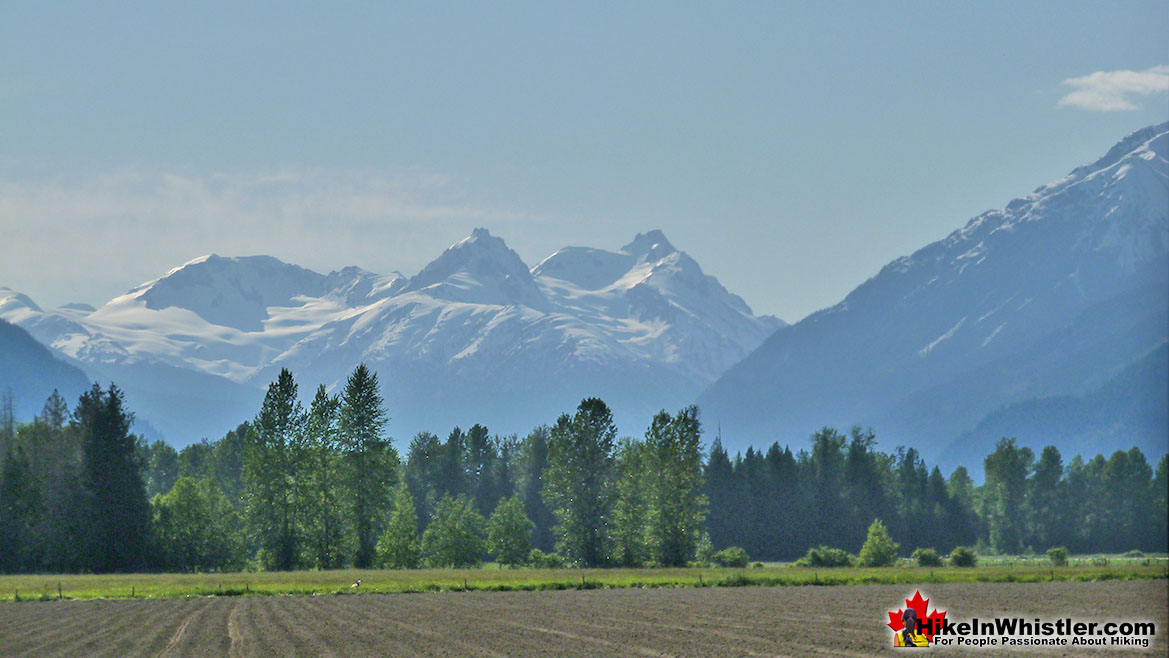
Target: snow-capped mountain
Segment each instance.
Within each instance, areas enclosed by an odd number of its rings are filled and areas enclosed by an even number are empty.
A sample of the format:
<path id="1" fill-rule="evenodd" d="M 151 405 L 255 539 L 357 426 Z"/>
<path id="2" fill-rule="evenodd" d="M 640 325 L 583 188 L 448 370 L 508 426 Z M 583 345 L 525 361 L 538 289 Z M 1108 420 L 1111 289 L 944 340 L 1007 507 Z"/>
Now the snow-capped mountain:
<path id="1" fill-rule="evenodd" d="M 999 408 L 1037 398 L 1086 395 L 1169 341 L 1169 124 L 1161 123 L 1128 136 L 1097 161 L 973 220 L 946 238 L 892 262 L 838 303 L 778 332 L 706 390 L 699 400 L 709 421 L 721 420 L 725 442 L 737 446 L 778 439 L 801 443 L 809 433 L 824 425 L 870 424 L 887 445 L 908 444 L 945 463 L 947 443 Z M 966 434 L 962 440 L 983 442 L 969 454 L 989 454 L 997 437 Z M 1166 432 L 1131 440 L 1164 453 Z M 1060 418 L 1050 418 L 1048 436 L 1058 435 Z"/>
<path id="2" fill-rule="evenodd" d="M 324 275 L 265 256 L 228 258 L 212 255 L 192 260 L 94 310 L 76 306 L 46 311 L 20 293 L 0 288 L 0 316 L 27 329 L 35 337 L 100 380 L 114 379 L 126 389 L 131 406 L 173 441 L 180 444 L 219 433 L 254 414 L 263 389 L 283 366 L 292 369 L 307 396 L 319 382 L 335 389 L 360 361 L 379 371 L 394 434 L 401 439 L 423 428 L 438 432 L 456 424 L 486 423 L 495 430 L 522 432 L 571 408 L 584 396 L 599 395 L 611 403 L 626 431 L 639 432 L 654 411 L 687 404 L 728 366 L 742 358 L 783 323 L 770 316 L 759 317 L 657 231 L 641 234 L 618 252 L 569 246 L 530 269 L 500 238 L 478 228 L 413 276 L 379 275 L 351 267 Z"/>

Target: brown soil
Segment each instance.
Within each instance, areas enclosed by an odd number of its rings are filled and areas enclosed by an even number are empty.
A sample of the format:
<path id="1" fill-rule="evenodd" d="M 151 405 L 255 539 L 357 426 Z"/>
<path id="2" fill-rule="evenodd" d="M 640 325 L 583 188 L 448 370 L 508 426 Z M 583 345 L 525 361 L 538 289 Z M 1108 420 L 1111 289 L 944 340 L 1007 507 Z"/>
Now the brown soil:
<path id="1" fill-rule="evenodd" d="M 0 605 L 0 655 L 9 656 L 412 656 L 848 656 L 895 655 L 885 612 L 898 609 L 915 587 L 879 586 L 676 589 L 282 597 L 212 598 L 173 600 L 26 602 Z M 1085 583 L 923 585 L 923 594 L 959 621 L 975 617 L 1072 618 L 1085 621 L 1151 621 L 1157 624 L 1157 639 L 1148 650 L 1096 650 L 1095 655 L 1166 655 L 1169 626 L 1169 583 L 1163 580 Z M 1002 648 L 974 650 L 938 646 L 931 650 L 944 655 L 992 656 L 1007 653 Z M 1082 655 L 1093 650 L 1070 648 L 1017 650 L 1032 655 Z"/>

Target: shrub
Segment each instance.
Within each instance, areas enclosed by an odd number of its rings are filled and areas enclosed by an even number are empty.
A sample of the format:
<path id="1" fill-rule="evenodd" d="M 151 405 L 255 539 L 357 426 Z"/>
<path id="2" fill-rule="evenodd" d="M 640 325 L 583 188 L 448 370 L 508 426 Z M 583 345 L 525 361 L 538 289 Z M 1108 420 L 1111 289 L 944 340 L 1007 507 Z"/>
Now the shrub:
<path id="1" fill-rule="evenodd" d="M 965 546 L 957 546 L 952 551 L 949 558 L 950 565 L 957 567 L 974 567 L 977 563 L 977 556 L 972 548 Z"/>
<path id="2" fill-rule="evenodd" d="M 868 530 L 867 538 L 860 552 L 860 562 L 862 566 L 873 567 L 882 567 L 891 565 L 896 561 L 899 544 L 893 541 L 883 523 L 879 519 L 875 519 Z"/>
<path id="3" fill-rule="evenodd" d="M 942 565 L 943 559 L 934 548 L 918 548 L 913 551 L 912 557 L 920 567 L 934 567 Z"/>
<path id="4" fill-rule="evenodd" d="M 744 549 L 736 546 L 732 546 L 723 549 L 713 554 L 711 558 L 713 563 L 722 567 L 746 567 L 749 562 L 748 555 Z"/>
<path id="5" fill-rule="evenodd" d="M 530 551 L 528 558 L 528 562 L 533 568 L 550 569 L 557 569 L 564 568 L 565 564 L 564 558 L 560 555 L 556 553 L 546 553 L 536 547 Z"/>
<path id="6" fill-rule="evenodd" d="M 854 562 L 853 557 L 843 550 L 822 545 L 818 547 L 810 549 L 804 557 L 796 561 L 797 566 L 814 567 L 845 567 L 852 566 Z"/>
<path id="7" fill-rule="evenodd" d="M 1145 552 L 1138 550 L 1131 550 L 1122 554 L 1122 557 L 1134 558 L 1145 557 Z"/>
<path id="8" fill-rule="evenodd" d="M 1048 558 L 1054 566 L 1066 566 L 1068 562 L 1068 550 L 1064 547 L 1053 547 L 1047 551 L 1047 556 Z"/>

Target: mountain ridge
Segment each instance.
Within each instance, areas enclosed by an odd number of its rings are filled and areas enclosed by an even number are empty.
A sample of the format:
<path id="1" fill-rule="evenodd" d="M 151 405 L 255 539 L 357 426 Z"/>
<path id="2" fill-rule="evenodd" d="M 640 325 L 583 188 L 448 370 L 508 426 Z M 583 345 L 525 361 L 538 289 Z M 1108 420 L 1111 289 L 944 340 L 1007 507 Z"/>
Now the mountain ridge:
<path id="1" fill-rule="evenodd" d="M 770 316 L 758 316 L 656 230 L 638 235 L 619 252 L 568 246 L 530 268 L 498 237 L 481 227 L 448 248 L 414 276 L 376 274 L 351 266 L 324 275 L 268 256 L 225 257 L 212 254 L 193 259 L 89 312 L 78 309 L 42 309 L 15 291 L 0 292 L 0 317 L 11 317 L 68 360 L 93 372 L 126 379 L 128 402 L 144 401 L 143 415 L 179 443 L 197 439 L 188 428 L 195 412 L 173 412 L 140 372 L 169 381 L 185 381 L 192 390 L 238 415 L 241 399 L 251 401 L 282 367 L 290 367 L 305 388 L 321 383 L 335 390 L 359 361 L 381 369 L 394 432 L 400 435 L 461 423 L 494 422 L 497 428 L 519 432 L 551 420 L 587 395 L 606 395 L 634 432 L 655 410 L 688 404 L 701 388 L 783 322 Z M 619 267 L 602 287 L 579 284 L 596 273 L 557 254 L 585 253 Z M 513 404 L 523 410 L 513 414 L 499 410 Z M 228 429 L 241 419 L 232 417 L 221 424 Z M 176 395 L 184 387 L 159 385 Z M 195 433 L 214 432 L 210 424 Z"/>
<path id="2" fill-rule="evenodd" d="M 1080 392 L 1084 382 L 1047 381 L 1042 364 L 1028 355 L 1064 328 L 1077 326 L 1089 352 L 1125 335 L 1107 330 L 1105 320 L 1080 317 L 1086 309 L 1140 288 L 1154 291 L 1140 299 L 1154 319 L 1165 305 L 1169 247 L 1169 123 L 1133 132 L 1096 161 L 1009 203 L 1002 209 L 984 212 L 943 238 L 885 265 L 838 303 L 777 332 L 705 390 L 698 401 L 710 417 L 720 419 L 727 445 L 798 440 L 823 425 L 869 424 L 890 443 L 913 445 L 932 459 L 942 458 L 948 441 L 998 407 L 1030 397 Z M 1169 333 L 1163 328 L 1098 366 L 1109 372 L 1125 366 Z M 962 401 L 969 389 L 987 392 L 979 406 Z M 1032 369 L 1026 382 L 1010 376 L 1011 367 Z"/>

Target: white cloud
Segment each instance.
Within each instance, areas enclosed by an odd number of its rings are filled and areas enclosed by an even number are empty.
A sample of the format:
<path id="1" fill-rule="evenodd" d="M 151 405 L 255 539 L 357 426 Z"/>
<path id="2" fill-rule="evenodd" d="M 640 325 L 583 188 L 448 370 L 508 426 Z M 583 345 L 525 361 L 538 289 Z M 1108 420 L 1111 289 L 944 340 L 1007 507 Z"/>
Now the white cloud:
<path id="1" fill-rule="evenodd" d="M 214 252 L 224 255 L 267 254 L 323 272 L 353 264 L 383 273 L 398 269 L 411 274 L 476 225 L 518 233 L 514 225 L 532 226 L 533 216 L 476 205 L 449 176 L 417 172 L 304 170 L 235 174 L 194 175 L 126 170 L 79 177 L 32 180 L 0 179 L 0 284 L 25 292 L 49 306 L 76 300 L 99 304 L 194 257 Z"/>
<path id="2" fill-rule="evenodd" d="M 1098 71 L 1085 76 L 1064 80 L 1060 84 L 1076 89 L 1061 98 L 1057 103 L 1058 107 L 1072 107 L 1093 111 L 1120 111 L 1141 109 L 1137 102 L 1140 98 L 1157 95 L 1169 92 L 1169 65 L 1160 65 L 1141 72 L 1128 70 L 1108 71 Z"/>

